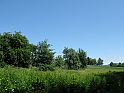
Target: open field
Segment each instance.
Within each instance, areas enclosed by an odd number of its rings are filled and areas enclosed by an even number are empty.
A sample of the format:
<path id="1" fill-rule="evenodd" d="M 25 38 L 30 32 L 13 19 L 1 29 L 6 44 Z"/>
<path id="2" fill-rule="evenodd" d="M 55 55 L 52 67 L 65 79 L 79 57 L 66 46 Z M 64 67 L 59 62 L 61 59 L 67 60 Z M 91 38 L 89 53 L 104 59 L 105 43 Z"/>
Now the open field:
<path id="1" fill-rule="evenodd" d="M 0 68 L 0 93 L 65 93 L 63 92 L 68 93 L 123 93 L 122 90 L 124 79 L 124 68 L 118 67 L 120 68 L 115 67 L 99 66 L 88 66 L 88 68 L 84 70 L 69 70 L 57 69 L 54 71 L 50 71 L 42 72 L 44 71 L 39 71 L 35 68 L 28 68 L 30 69 L 22 68 L 11 68 L 13 67 Z"/>

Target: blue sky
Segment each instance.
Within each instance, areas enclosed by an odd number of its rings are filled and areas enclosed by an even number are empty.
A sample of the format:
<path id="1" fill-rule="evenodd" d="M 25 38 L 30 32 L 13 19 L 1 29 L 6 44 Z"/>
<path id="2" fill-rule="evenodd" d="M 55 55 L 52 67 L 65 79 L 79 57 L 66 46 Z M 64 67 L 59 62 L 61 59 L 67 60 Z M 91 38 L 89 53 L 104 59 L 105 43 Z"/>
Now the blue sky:
<path id="1" fill-rule="evenodd" d="M 61 53 L 65 46 L 70 47 L 76 49 L 81 48 L 87 51 L 88 56 L 95 58 L 99 58 L 100 56 L 104 61 L 106 65 L 112 61 L 115 62 L 124 62 L 124 47 L 123 49 L 124 43 L 124 10 L 124 0 L 0 0 L 0 33 L 7 32 L 21 31 L 23 35 L 26 35 L 31 43 L 37 44 L 39 41 L 43 41 L 44 39 L 48 39 L 48 42 L 52 44 L 57 54 L 61 54 Z"/>

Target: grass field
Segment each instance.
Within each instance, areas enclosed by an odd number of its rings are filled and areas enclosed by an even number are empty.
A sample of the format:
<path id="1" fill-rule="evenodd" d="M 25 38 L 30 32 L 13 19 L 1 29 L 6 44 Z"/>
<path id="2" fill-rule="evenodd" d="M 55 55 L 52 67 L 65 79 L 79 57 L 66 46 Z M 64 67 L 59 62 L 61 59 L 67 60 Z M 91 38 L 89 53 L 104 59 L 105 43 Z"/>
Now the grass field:
<path id="1" fill-rule="evenodd" d="M 89 67 L 84 70 L 71 70 L 57 69 L 54 71 L 48 71 L 44 72 L 42 71 L 38 71 L 38 69 L 34 68 L 28 68 L 30 69 L 22 68 L 11 68 L 13 67 L 0 68 L 0 93 L 65 93 L 63 92 L 67 93 L 124 93 L 124 91 L 122 92 L 122 88 L 124 84 L 124 68 L 118 67 L 100 66 L 87 66 Z M 108 88 L 109 86 L 109 90 Z"/>

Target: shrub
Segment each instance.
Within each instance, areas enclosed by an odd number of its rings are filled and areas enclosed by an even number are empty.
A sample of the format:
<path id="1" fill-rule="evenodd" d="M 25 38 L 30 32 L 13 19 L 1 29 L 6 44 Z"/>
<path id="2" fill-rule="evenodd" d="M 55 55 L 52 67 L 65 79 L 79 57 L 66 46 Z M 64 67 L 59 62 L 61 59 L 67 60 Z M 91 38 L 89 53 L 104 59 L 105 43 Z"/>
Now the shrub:
<path id="1" fill-rule="evenodd" d="M 47 70 L 51 71 L 54 71 L 55 70 L 53 66 L 51 65 L 43 64 L 39 64 L 38 68 L 39 68 L 40 71 L 49 71 Z"/>

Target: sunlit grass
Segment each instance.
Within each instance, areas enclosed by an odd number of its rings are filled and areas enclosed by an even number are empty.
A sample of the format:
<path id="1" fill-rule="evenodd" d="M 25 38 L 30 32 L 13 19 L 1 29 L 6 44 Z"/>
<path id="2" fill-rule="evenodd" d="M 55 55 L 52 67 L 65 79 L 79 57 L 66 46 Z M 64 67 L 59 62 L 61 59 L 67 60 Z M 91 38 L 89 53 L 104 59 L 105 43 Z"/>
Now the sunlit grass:
<path id="1" fill-rule="evenodd" d="M 44 82 L 45 86 L 47 86 L 47 90 L 54 86 L 54 87 L 62 85 L 70 85 L 74 83 L 75 84 L 81 85 L 85 85 L 85 86 L 89 85 L 91 80 L 95 77 L 97 77 L 94 75 L 100 74 L 104 74 L 108 72 L 119 72 L 124 71 L 124 68 L 118 67 L 120 68 L 115 67 L 99 66 L 88 66 L 88 68 L 80 70 L 73 70 L 57 69 L 54 71 L 49 71 L 43 72 L 45 71 L 39 71 L 38 69 L 34 68 L 28 68 L 30 69 L 22 68 L 11 68 L 13 67 L 0 68 L 0 93 L 4 93 L 6 91 L 11 91 L 11 93 L 15 89 L 19 90 L 24 89 L 24 91 L 27 90 L 33 89 L 32 87 L 32 83 L 35 82 Z"/>

